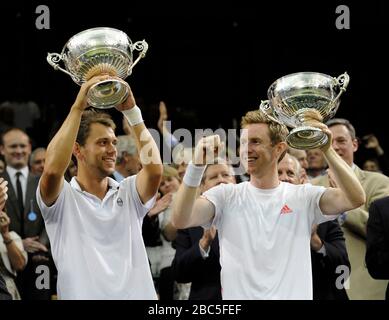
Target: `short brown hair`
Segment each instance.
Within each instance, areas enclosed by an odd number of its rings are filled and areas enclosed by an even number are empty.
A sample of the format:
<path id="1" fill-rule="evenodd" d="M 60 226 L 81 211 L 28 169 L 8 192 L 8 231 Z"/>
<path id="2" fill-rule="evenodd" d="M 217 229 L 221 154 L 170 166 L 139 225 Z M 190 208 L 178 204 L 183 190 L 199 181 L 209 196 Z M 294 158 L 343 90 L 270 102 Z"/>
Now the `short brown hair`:
<path id="1" fill-rule="evenodd" d="M 83 112 L 79 129 L 77 136 L 76 141 L 79 145 L 84 146 L 87 139 L 89 135 L 90 130 L 90 126 L 95 123 L 101 124 L 107 127 L 111 127 L 114 131 L 116 128 L 116 126 L 109 114 L 102 112 L 98 112 L 94 110 L 88 110 Z"/>
<path id="2" fill-rule="evenodd" d="M 356 139 L 356 132 L 354 127 L 347 119 L 339 118 L 333 118 L 326 123 L 327 127 L 329 128 L 336 125 L 344 125 L 348 130 L 352 139 Z"/>
<path id="3" fill-rule="evenodd" d="M 0 136 L 0 145 L 4 145 L 4 136 L 13 131 L 17 131 L 20 132 L 26 136 L 27 136 L 30 144 L 31 142 L 29 135 L 23 130 L 19 128 L 15 127 L 13 127 L 6 129 Z"/>
<path id="4" fill-rule="evenodd" d="M 278 123 L 272 120 L 259 110 L 253 110 L 255 111 L 250 111 L 246 113 L 246 115 L 242 117 L 241 124 L 241 129 L 245 128 L 248 124 L 259 124 L 263 123 L 268 125 L 270 135 L 270 139 L 273 145 L 276 145 L 277 143 L 286 141 L 286 138 L 289 132 L 286 126 Z"/>

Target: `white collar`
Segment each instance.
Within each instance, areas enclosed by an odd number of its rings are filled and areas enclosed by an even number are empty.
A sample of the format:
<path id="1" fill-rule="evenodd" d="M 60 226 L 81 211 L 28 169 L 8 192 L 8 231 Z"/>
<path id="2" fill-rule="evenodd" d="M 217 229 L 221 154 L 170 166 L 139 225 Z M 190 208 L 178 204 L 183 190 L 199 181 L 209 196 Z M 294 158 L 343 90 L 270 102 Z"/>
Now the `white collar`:
<path id="1" fill-rule="evenodd" d="M 109 177 L 107 177 L 108 179 L 108 184 L 110 191 L 111 189 L 115 190 L 118 189 L 118 188 L 120 184 L 116 181 L 113 179 Z M 71 179 L 70 184 L 74 189 L 75 189 L 81 192 L 84 192 L 81 188 L 75 176 Z"/>
<path id="2" fill-rule="evenodd" d="M 11 179 L 15 178 L 16 180 L 16 173 L 20 171 L 23 176 L 26 180 L 29 174 L 29 170 L 28 166 L 23 167 L 25 168 L 20 169 L 16 169 L 12 167 L 8 166 L 6 168 L 7 172 Z"/>

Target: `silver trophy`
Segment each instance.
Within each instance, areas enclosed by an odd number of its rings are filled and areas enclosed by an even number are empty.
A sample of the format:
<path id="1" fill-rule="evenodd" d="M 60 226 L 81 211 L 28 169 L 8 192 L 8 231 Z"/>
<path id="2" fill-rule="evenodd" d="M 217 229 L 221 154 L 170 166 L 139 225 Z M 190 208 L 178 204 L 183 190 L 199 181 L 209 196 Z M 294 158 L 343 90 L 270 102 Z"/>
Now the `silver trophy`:
<path id="1" fill-rule="evenodd" d="M 110 79 L 99 82 L 93 85 L 89 90 L 87 96 L 89 105 L 98 108 L 104 109 L 113 107 L 125 101 L 129 93 L 129 88 L 127 83 L 121 79 L 124 79 L 130 75 L 134 66 L 144 57 L 148 49 L 148 44 L 143 40 L 132 43 L 129 37 L 123 32 L 113 28 L 99 27 L 86 30 L 79 33 L 70 38 L 63 48 L 61 54 L 55 53 L 48 53 L 47 60 L 50 65 L 56 70 L 60 70 L 69 75 L 80 86 L 85 82 L 94 76 L 105 73 L 114 76 L 119 77 L 120 79 Z M 133 50 L 141 51 L 136 59 L 133 63 Z M 61 68 L 58 63 L 62 60 L 66 69 Z"/>
<path id="2" fill-rule="evenodd" d="M 284 76 L 275 81 L 269 88 L 267 93 L 269 100 L 261 101 L 260 110 L 266 114 L 272 120 L 286 125 L 293 128 L 287 137 L 287 142 L 289 146 L 298 149 L 310 149 L 319 148 L 328 142 L 328 137 L 322 130 L 311 125 L 314 121 L 326 122 L 334 116 L 339 106 L 340 101 L 340 97 L 347 87 L 349 82 L 349 77 L 346 72 L 338 77 L 335 78 L 325 74 L 312 72 L 301 72 Z"/>

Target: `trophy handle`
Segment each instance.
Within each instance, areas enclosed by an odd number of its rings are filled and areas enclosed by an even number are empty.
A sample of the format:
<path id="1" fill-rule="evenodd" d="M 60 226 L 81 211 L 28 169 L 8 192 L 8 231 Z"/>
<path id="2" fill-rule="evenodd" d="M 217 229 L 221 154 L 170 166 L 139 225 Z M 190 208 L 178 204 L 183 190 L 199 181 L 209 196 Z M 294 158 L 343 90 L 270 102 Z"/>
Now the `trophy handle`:
<path id="1" fill-rule="evenodd" d="M 63 61 L 63 56 L 62 54 L 54 53 L 48 53 L 47 57 L 47 61 L 55 70 L 59 70 L 67 74 L 77 83 L 81 80 L 66 70 L 60 67 L 58 64 L 62 59 Z"/>
<path id="2" fill-rule="evenodd" d="M 336 85 L 340 87 L 340 91 L 336 97 L 332 102 L 332 105 L 330 113 L 332 113 L 337 107 L 336 101 L 337 103 L 337 101 L 343 93 L 344 92 L 345 92 L 349 83 L 350 78 L 346 71 L 345 73 L 336 78 L 334 78 Z"/>
<path id="3" fill-rule="evenodd" d="M 345 92 L 349 83 L 350 78 L 346 71 L 345 73 L 336 78 L 334 78 L 336 82 L 336 86 L 337 84 L 340 88 L 340 91 L 337 96 L 334 100 L 334 102 L 338 100 L 343 93 L 344 92 Z"/>
<path id="4" fill-rule="evenodd" d="M 133 67 L 138 63 L 140 59 L 145 57 L 147 51 L 149 46 L 145 40 L 141 40 L 143 41 L 138 41 L 133 44 L 131 49 L 134 50 L 141 51 L 138 56 L 137 58 L 132 65 L 129 66 L 127 71 L 127 75 L 130 75 L 132 72 Z"/>
<path id="5" fill-rule="evenodd" d="M 274 110 L 271 105 L 270 106 L 269 100 L 261 100 L 261 103 L 259 108 L 268 118 L 277 123 L 282 125 L 282 124 L 279 120 L 278 121 L 274 115 Z"/>

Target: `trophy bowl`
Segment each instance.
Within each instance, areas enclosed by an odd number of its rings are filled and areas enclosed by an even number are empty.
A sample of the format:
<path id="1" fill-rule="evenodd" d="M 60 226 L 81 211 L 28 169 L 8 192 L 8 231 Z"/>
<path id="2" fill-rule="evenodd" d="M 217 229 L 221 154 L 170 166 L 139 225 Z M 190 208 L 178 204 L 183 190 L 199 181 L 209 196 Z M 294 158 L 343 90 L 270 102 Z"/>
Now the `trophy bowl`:
<path id="1" fill-rule="evenodd" d="M 272 120 L 286 125 L 293 128 L 287 137 L 287 141 L 288 145 L 294 148 L 303 150 L 319 148 L 328 142 L 328 136 L 320 129 L 311 125 L 316 121 L 325 122 L 332 118 L 336 113 L 338 109 L 341 95 L 347 88 L 349 81 L 349 75 L 345 73 L 336 78 L 325 74 L 313 72 L 299 72 L 282 77 L 275 81 L 269 88 L 267 94 L 269 100 L 261 101 L 260 110 L 266 114 Z"/>
<path id="2" fill-rule="evenodd" d="M 130 75 L 134 66 L 144 57 L 148 49 L 148 45 L 144 40 L 132 43 L 129 37 L 123 32 L 113 28 L 101 27 L 84 30 L 69 39 L 63 48 L 61 54 L 55 53 L 48 53 L 47 60 L 50 65 L 56 70 L 60 70 L 70 76 L 80 86 L 94 76 L 101 74 L 108 74 L 121 79 L 114 78 L 98 82 L 89 89 L 87 96 L 89 105 L 96 108 L 104 109 L 113 107 L 125 101 L 129 93 L 129 85 L 123 80 Z M 141 51 L 134 63 L 133 61 L 133 50 Z M 64 69 L 58 64 L 62 60 L 66 69 Z"/>

